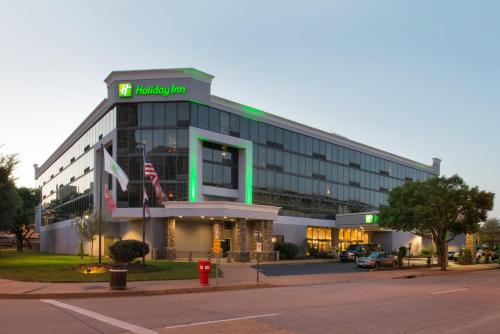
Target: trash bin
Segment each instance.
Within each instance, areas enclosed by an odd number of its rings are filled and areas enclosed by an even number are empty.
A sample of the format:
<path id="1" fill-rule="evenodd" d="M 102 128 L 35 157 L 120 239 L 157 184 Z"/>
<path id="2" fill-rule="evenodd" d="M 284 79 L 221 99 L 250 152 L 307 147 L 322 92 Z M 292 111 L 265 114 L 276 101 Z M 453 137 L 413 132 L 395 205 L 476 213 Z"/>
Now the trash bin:
<path id="1" fill-rule="evenodd" d="M 200 285 L 205 286 L 209 285 L 209 275 L 211 268 L 211 264 L 209 260 L 198 260 L 198 269 L 200 276 Z"/>
<path id="2" fill-rule="evenodd" d="M 127 281 L 127 269 L 111 269 L 109 270 L 110 274 L 110 289 L 117 290 L 122 290 L 126 289 Z"/>

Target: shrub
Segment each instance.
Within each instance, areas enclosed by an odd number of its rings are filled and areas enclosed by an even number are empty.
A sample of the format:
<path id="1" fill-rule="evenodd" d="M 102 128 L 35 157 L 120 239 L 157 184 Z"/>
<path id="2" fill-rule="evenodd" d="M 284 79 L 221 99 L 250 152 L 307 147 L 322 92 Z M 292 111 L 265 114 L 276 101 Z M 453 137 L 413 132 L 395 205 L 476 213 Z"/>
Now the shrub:
<path id="1" fill-rule="evenodd" d="M 140 241 L 136 240 L 121 240 L 116 242 L 111 246 L 109 248 L 111 254 L 111 258 L 117 263 L 127 263 L 131 262 L 135 259 L 147 255 L 149 252 L 149 245 Z"/>
<path id="2" fill-rule="evenodd" d="M 292 243 L 281 243 L 283 244 L 278 244 L 276 247 L 276 251 L 280 251 L 280 258 L 287 259 L 292 259 L 296 257 L 299 251 L 299 247 L 296 244 Z"/>

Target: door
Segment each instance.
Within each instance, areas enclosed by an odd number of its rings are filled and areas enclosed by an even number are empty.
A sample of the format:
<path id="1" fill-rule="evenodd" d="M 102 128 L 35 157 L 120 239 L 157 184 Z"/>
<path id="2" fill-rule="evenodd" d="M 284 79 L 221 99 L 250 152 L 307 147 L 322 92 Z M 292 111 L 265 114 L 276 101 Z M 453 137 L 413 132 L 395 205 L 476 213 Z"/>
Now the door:
<path id="1" fill-rule="evenodd" d="M 230 250 L 230 239 L 223 239 L 222 238 L 221 243 L 222 256 L 225 257 L 227 256 L 227 252 L 231 251 Z"/>

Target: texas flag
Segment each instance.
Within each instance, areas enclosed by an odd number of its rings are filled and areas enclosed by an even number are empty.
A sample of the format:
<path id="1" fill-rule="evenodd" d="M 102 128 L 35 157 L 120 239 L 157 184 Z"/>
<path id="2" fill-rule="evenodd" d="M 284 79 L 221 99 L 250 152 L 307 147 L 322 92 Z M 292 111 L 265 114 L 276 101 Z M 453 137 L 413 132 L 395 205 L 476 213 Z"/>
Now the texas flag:
<path id="1" fill-rule="evenodd" d="M 110 192 L 107 184 L 106 183 L 104 188 L 105 192 L 105 199 L 107 208 L 110 214 L 112 213 L 115 208 L 116 210 L 116 204 Z"/>

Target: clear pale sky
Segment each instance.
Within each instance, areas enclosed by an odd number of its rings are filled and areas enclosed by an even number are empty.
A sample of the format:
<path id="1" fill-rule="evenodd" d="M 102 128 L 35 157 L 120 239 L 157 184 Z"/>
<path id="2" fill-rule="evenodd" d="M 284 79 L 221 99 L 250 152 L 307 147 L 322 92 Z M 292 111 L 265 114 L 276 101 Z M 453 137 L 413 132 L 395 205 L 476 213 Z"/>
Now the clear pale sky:
<path id="1" fill-rule="evenodd" d="M 48 157 L 106 95 L 104 79 L 111 70 L 193 67 L 215 75 L 211 93 L 328 131 L 334 131 L 349 138 L 428 164 L 434 156 L 442 159 L 442 173 L 449 176 L 457 172 L 470 184 L 500 194 L 499 166 L 500 84 L 500 2 L 493 1 L 160 1 L 0 1 L 0 143 L 2 152 L 19 153 L 21 164 L 16 172 L 20 186 L 36 186 L 32 164 L 44 162 Z M 499 200 L 491 216 L 500 216 Z"/>

